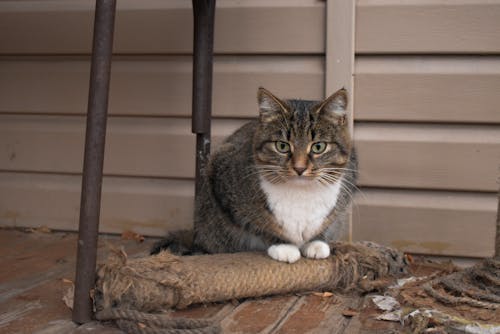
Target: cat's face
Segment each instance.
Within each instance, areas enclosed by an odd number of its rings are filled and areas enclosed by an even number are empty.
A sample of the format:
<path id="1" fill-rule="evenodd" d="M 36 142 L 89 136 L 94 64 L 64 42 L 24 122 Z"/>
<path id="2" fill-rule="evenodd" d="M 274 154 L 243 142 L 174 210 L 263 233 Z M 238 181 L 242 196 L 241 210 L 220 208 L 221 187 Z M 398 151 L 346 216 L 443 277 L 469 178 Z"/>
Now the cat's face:
<path id="1" fill-rule="evenodd" d="M 303 183 L 314 182 L 325 184 L 335 183 L 342 176 L 348 162 L 352 144 L 348 129 L 346 118 L 347 95 L 345 90 L 341 89 L 325 100 L 320 102 L 297 100 L 281 100 L 263 88 L 259 88 L 258 95 L 260 111 L 260 123 L 254 138 L 254 158 L 260 175 L 271 183 L 299 182 Z"/>

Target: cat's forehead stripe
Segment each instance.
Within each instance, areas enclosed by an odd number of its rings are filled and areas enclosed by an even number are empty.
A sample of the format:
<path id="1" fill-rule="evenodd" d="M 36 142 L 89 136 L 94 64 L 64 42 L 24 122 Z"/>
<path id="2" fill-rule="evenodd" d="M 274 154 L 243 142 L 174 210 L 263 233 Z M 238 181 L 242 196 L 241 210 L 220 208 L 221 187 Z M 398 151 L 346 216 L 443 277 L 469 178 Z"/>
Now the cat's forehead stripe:
<path id="1" fill-rule="evenodd" d="M 311 111 L 313 106 L 317 104 L 317 102 L 305 100 L 288 100 L 290 120 L 292 124 L 292 128 L 294 137 L 299 138 L 306 139 L 306 138 L 310 140 L 312 136 L 313 119 Z"/>

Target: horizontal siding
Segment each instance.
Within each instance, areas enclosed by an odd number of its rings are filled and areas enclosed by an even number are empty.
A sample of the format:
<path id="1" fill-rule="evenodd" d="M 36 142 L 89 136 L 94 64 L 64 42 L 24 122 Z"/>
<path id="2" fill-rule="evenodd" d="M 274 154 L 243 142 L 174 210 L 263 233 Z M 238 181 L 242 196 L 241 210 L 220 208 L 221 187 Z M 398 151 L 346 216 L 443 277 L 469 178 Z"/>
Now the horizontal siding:
<path id="1" fill-rule="evenodd" d="M 217 117 L 253 117 L 257 115 L 257 106 L 256 91 L 259 86 L 264 86 L 279 95 L 293 96 L 316 100 L 323 96 L 324 86 L 324 66 L 322 56 L 216 56 L 214 67 L 213 115 Z M 16 113 L 85 114 L 87 106 L 88 88 L 90 65 L 89 61 L 76 58 L 52 57 L 36 58 L 0 60 L 0 112 Z M 138 56 L 136 57 L 115 57 L 112 66 L 109 108 L 109 114 L 116 115 L 186 116 L 191 115 L 192 64 L 190 56 L 166 56 L 150 57 Z"/>
<path id="2" fill-rule="evenodd" d="M 357 0 L 356 5 L 354 107 L 356 144 L 359 152 L 362 195 L 358 195 L 353 212 L 353 238 L 373 240 L 411 252 L 430 254 L 481 257 L 492 255 L 500 142 L 498 99 L 500 84 L 500 0 Z M 33 226 L 46 225 L 53 228 L 75 230 L 77 226 L 83 150 L 84 119 L 87 103 L 90 51 L 94 2 L 88 0 L 0 1 L 0 225 Z M 168 230 L 191 227 L 193 213 L 194 137 L 190 132 L 192 17 L 190 1 L 181 0 L 119 0 L 117 10 L 110 102 L 102 208 L 101 231 L 119 233 L 128 228 L 147 235 L 162 235 Z M 325 69 L 341 58 L 325 57 L 326 25 L 325 2 L 317 0 L 262 0 L 244 1 L 218 0 L 216 17 L 213 115 L 213 130 L 215 143 L 257 113 L 255 92 L 258 86 L 264 86 L 280 96 L 319 99 L 325 91 L 325 82 L 335 81 L 329 73 L 325 81 Z"/>
<path id="3" fill-rule="evenodd" d="M 500 57 L 488 57 L 474 56 L 458 57 L 408 56 L 402 57 L 358 56 L 356 61 L 354 98 L 356 110 L 355 114 L 356 120 L 411 122 L 482 123 L 500 123 Z"/>
<path id="4" fill-rule="evenodd" d="M 360 162 L 360 184 L 364 186 L 489 191 L 497 191 L 497 172 L 500 150 L 500 132 L 495 126 L 445 126 L 359 123 L 355 125 L 355 134 Z M 194 153 L 195 139 L 190 130 L 190 119 L 166 118 L 145 118 L 111 117 L 109 121 L 104 172 L 109 175 L 144 176 L 186 178 L 194 176 Z M 66 116 L 0 115 L 0 170 L 63 173 L 81 173 L 84 136 L 84 117 Z M 216 119 L 213 123 L 213 131 L 215 142 L 225 137 L 242 124 L 245 120 Z"/>
<path id="5" fill-rule="evenodd" d="M 500 0 L 461 0 L 457 1 L 437 0 L 358 0 L 356 10 L 356 53 L 361 54 L 386 54 L 390 53 L 419 54 L 444 53 L 462 54 L 481 53 L 500 53 Z"/>
<path id="6" fill-rule="evenodd" d="M 372 240 L 410 252 L 471 257 L 485 257 L 493 255 L 496 201 L 494 194 L 400 191 L 363 189 L 363 195 L 357 195 L 353 212 L 353 236 L 355 240 Z M 173 180 L 142 178 L 105 177 L 103 183 L 102 210 L 100 228 L 101 232 L 120 233 L 128 229 L 147 235 L 162 236 L 166 231 L 191 227 L 192 221 L 194 182 L 190 180 Z M 0 225 L 19 226 L 37 226 L 46 225 L 54 229 L 76 230 L 78 225 L 80 177 L 75 175 L 61 175 L 9 173 L 1 172 L 0 180 Z"/>
<path id="7" fill-rule="evenodd" d="M 168 231 L 184 228 L 189 228 L 192 224 L 194 189 L 194 181 L 135 178 L 127 178 L 105 177 L 103 181 L 103 188 L 101 210 L 100 231 L 108 233 L 120 233 L 126 230 L 132 230 L 147 235 L 163 235 Z M 0 172 L 0 226 L 6 226 L 35 227 L 44 225 L 54 229 L 76 231 L 78 227 L 81 181 L 81 176 L 65 175 L 10 173 Z"/>
<path id="8" fill-rule="evenodd" d="M 359 195 L 353 208 L 353 240 L 372 240 L 410 252 L 445 256 L 488 257 L 493 255 L 498 184 L 498 169 L 500 158 L 500 109 L 500 67 L 500 0 L 357 0 L 356 9 L 354 98 L 355 136 L 360 162 L 360 182 L 364 195 Z"/>
<path id="9" fill-rule="evenodd" d="M 360 184 L 365 186 L 411 188 L 489 191 L 497 191 L 498 164 L 500 160 L 500 132 L 497 126 L 424 125 L 377 123 L 362 123 L 355 125 L 355 138 L 359 156 L 360 166 Z"/>
<path id="10" fill-rule="evenodd" d="M 195 148 L 195 137 L 191 132 L 191 123 L 190 119 L 160 118 L 119 118 L 108 119 L 104 173 L 110 175 L 145 176 L 189 178 L 194 176 Z M 63 173 L 82 173 L 85 121 L 84 117 L 60 116 L 27 116 L 1 115 L 0 120 L 0 160 L 0 170 Z M 213 125 L 212 130 L 215 142 L 223 136 L 227 136 L 243 122 L 230 120 L 217 120 Z"/>
<path id="11" fill-rule="evenodd" d="M 363 189 L 363 196 L 357 196 L 356 203 L 353 209 L 353 240 L 372 240 L 390 246 L 414 253 L 471 257 L 492 257 L 494 252 L 497 198 L 496 194 L 488 194 L 449 192 L 371 189 Z"/>
<path id="12" fill-rule="evenodd" d="M 218 0 L 217 5 L 215 28 L 215 53 L 250 53 L 254 54 L 271 53 L 292 53 L 315 54 L 324 53 L 325 27 L 324 2 L 316 0 L 276 0 L 270 1 L 262 0 L 244 1 Z M 90 54 L 93 19 L 94 2 L 86 0 L 68 1 L 37 1 L 0 1 L 0 54 Z M 119 0 L 117 6 L 115 29 L 114 52 L 120 54 L 184 54 L 192 52 L 192 17 L 191 2 L 182 0 Z M 309 29 L 303 29 L 304 25 L 308 25 Z"/>

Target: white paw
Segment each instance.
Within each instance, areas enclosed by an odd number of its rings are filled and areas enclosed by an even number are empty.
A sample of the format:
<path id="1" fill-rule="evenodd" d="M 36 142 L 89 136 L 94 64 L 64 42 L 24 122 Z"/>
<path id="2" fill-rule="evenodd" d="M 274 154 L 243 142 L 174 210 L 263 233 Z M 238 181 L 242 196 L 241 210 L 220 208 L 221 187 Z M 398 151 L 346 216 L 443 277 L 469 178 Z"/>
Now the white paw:
<path id="1" fill-rule="evenodd" d="M 330 254 L 330 247 L 326 242 L 318 240 L 316 240 L 305 244 L 302 248 L 302 252 L 305 257 L 309 258 L 320 259 L 327 258 Z"/>
<path id="2" fill-rule="evenodd" d="M 276 245 L 273 245 L 268 248 L 267 252 L 270 257 L 278 261 L 293 263 L 300 259 L 301 256 L 299 248 L 297 246 L 290 244 L 280 244 Z"/>

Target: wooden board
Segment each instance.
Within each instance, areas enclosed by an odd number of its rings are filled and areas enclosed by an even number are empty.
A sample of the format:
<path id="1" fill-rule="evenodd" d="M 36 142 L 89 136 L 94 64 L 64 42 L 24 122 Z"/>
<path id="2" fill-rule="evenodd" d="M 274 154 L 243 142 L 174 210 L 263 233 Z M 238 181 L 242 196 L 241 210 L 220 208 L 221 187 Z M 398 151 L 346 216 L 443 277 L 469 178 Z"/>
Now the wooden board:
<path id="1" fill-rule="evenodd" d="M 497 191 L 496 181 L 500 142 L 500 132 L 496 126 L 421 125 L 358 123 L 355 128 L 355 135 L 360 161 L 360 185 L 382 187 L 441 189 L 481 191 Z M 109 122 L 104 172 L 108 175 L 183 178 L 192 178 L 194 174 L 194 153 L 195 139 L 190 130 L 190 120 L 177 118 L 144 118 L 110 117 Z M 60 173 L 81 173 L 82 165 L 84 133 L 84 117 L 66 116 L 0 115 L 0 170 Z M 213 122 L 213 131 L 215 144 L 246 121 L 218 119 Z"/>
<path id="2" fill-rule="evenodd" d="M 217 5 L 215 28 L 215 53 L 281 53 L 324 54 L 325 29 L 324 2 L 311 0 L 302 1 L 276 0 L 271 1 L 263 0 L 237 2 L 229 0 L 218 0 Z M 83 0 L 63 2 L 51 0 L 47 1 L 0 1 L 0 54 L 90 54 L 92 34 L 94 2 Z M 145 0 L 138 2 L 134 0 L 118 0 L 115 27 L 114 52 L 118 54 L 182 54 L 191 53 L 193 43 L 191 2 L 182 0 Z"/>
<path id="3" fill-rule="evenodd" d="M 353 240 L 370 240 L 403 250 L 407 252 L 440 255 L 449 255 L 469 257 L 489 257 L 493 255 L 494 251 L 496 224 L 496 194 L 465 193 L 459 192 L 441 192 L 375 189 L 362 189 L 363 194 L 357 195 L 353 209 Z"/>
<path id="4" fill-rule="evenodd" d="M 12 230 L 0 229 L 0 240 L 9 239 L 15 240 L 17 244 L 11 245 L 2 243 L 0 250 L 2 254 L 13 252 L 17 253 L 14 257 L 2 258 L 2 265 L 10 270 L 4 270 L 0 282 L 0 333 L 39 334 L 76 333 L 117 333 L 117 331 L 105 331 L 103 327 L 91 332 L 88 325 L 83 326 L 86 330 L 72 332 L 78 326 L 70 321 L 71 311 L 64 303 L 62 298 L 70 287 L 75 275 L 77 234 L 39 232 L 25 233 L 18 230 Z M 145 255 L 154 240 L 146 240 L 142 245 L 133 240 L 122 240 L 118 237 L 101 235 L 99 239 L 98 254 L 98 264 L 110 254 L 109 246 L 116 247 L 123 246 L 129 256 Z"/>
<path id="5" fill-rule="evenodd" d="M 465 57 L 451 56 L 447 57 L 425 56 L 358 56 L 356 62 L 355 88 L 354 92 L 355 100 L 355 118 L 359 121 L 435 122 L 452 123 L 466 123 L 470 124 L 481 123 L 500 123 L 500 113 L 498 107 L 500 103 L 500 57 L 470 56 Z"/>
<path id="6" fill-rule="evenodd" d="M 279 96 L 310 99 L 321 99 L 324 93 L 324 60 L 318 56 L 216 56 L 214 64 L 213 116 L 218 117 L 254 117 L 258 114 L 256 93 L 259 86 L 264 86 Z M 82 57 L 57 57 L 46 57 L 9 58 L 0 62 L 0 112 L 16 113 L 85 114 L 87 109 L 90 62 Z M 190 56 L 137 56 L 135 57 L 114 57 L 112 65 L 109 110 L 110 115 L 191 116 L 192 61 Z"/>
<path id="7" fill-rule="evenodd" d="M 68 281 L 74 279 L 74 275 L 77 235 L 70 233 L 24 233 L 18 230 L 0 229 L 0 240 L 17 240 L 17 246 L 0 243 L 0 253 L 4 254 L 13 250 L 17 253 L 17 259 L 10 259 L 2 264 L 8 267 L 18 261 L 26 265 L 18 267 L 20 275 L 29 278 L 21 282 L 7 270 L 5 277 L 0 283 L 2 287 L 11 287 L 13 293 L 10 299 L 0 299 L 0 333 L 39 334 L 96 334 L 124 334 L 110 323 L 99 323 L 95 321 L 79 326 L 71 322 L 71 312 L 61 299 L 71 285 Z M 380 313 L 370 307 L 369 297 L 365 298 L 354 293 L 346 296 L 334 291 L 331 295 L 323 296 L 306 292 L 298 294 L 266 297 L 203 305 L 194 305 L 182 310 L 168 311 L 169 316 L 192 319 L 209 318 L 220 324 L 224 333 L 299 334 L 324 334 L 383 333 L 381 329 L 401 329 L 401 325 L 373 319 Z M 118 237 L 99 235 L 98 262 L 104 259 L 110 245 L 116 248 L 123 246 L 130 257 L 144 256 L 154 240 L 147 238 L 144 243 L 128 240 L 122 240 Z M 29 266 L 36 261 L 40 262 L 36 272 Z M 351 316 L 344 316 L 346 310 L 351 310 Z M 31 245 L 32 249 L 26 249 L 25 245 Z"/>
<path id="8" fill-rule="evenodd" d="M 333 0 L 327 1 L 326 14 L 327 18 L 326 23 L 327 34 L 326 43 L 325 66 L 325 97 L 329 96 L 334 92 L 341 88 L 345 88 L 348 94 L 347 115 L 349 130 L 352 135 L 354 124 L 353 110 L 354 64 L 355 55 L 354 48 L 355 41 L 354 38 L 355 14 L 355 1 Z M 345 220 L 344 226 L 339 227 L 339 230 L 344 231 L 343 240 L 352 240 L 351 218 Z"/>
<path id="9" fill-rule="evenodd" d="M 442 53 L 460 54 L 485 53 L 500 53 L 500 0 L 462 0 L 456 1 L 436 0 L 358 0 L 356 11 L 356 52 L 362 54 L 417 53 L 421 54 Z"/>

